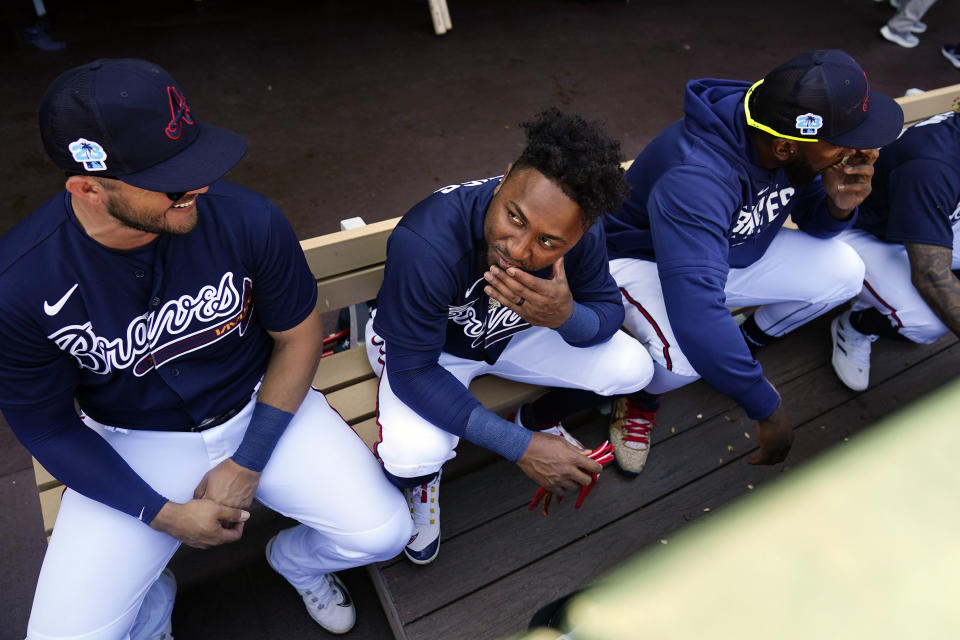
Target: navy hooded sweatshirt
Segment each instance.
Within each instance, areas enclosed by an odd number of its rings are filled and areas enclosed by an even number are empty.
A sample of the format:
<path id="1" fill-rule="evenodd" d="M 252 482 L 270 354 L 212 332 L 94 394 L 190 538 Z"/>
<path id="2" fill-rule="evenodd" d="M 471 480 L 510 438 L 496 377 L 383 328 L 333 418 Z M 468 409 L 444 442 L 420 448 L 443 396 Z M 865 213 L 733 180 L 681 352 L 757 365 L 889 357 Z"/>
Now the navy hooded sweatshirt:
<path id="1" fill-rule="evenodd" d="M 830 216 L 819 176 L 811 185 L 795 190 L 782 169 L 771 170 L 760 167 L 744 113 L 743 100 L 750 83 L 729 80 L 703 79 L 688 82 L 684 103 L 685 117 L 664 130 L 638 156 L 626 175 L 634 191 L 619 211 L 604 217 L 610 258 L 638 258 L 657 262 L 668 318 L 681 349 L 699 374 L 717 389 L 737 401 L 754 420 L 767 418 L 780 405 L 777 393 L 763 377 L 761 366 L 751 355 L 725 303 L 724 287 L 729 269 L 747 267 L 761 257 L 788 216 L 804 231 L 817 237 L 829 238 L 852 225 L 855 215 L 843 223 Z"/>

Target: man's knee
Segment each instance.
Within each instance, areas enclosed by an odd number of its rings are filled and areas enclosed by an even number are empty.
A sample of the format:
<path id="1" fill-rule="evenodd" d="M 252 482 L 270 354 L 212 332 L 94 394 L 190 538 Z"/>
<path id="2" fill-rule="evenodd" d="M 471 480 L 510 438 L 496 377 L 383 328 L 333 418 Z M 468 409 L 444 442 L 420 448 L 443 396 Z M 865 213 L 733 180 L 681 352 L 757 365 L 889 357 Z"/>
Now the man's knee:
<path id="1" fill-rule="evenodd" d="M 835 282 L 830 298 L 836 301 L 841 302 L 857 296 L 862 289 L 865 276 L 865 264 L 857 252 L 845 243 L 837 241 L 834 245 L 832 254 L 830 258 L 831 272 L 834 276 Z"/>
<path id="2" fill-rule="evenodd" d="M 359 565 L 387 560 L 394 557 L 400 553 L 408 542 L 412 533 L 412 523 L 406 502 L 401 499 L 398 503 L 400 507 L 391 514 L 379 527 L 359 533 L 352 534 L 344 540 L 341 549 L 343 555 L 352 559 Z"/>
<path id="3" fill-rule="evenodd" d="M 400 426 L 393 426 L 382 414 L 380 418 L 382 439 L 375 450 L 387 473 L 387 477 L 397 486 L 401 486 L 393 479 L 414 479 L 436 473 L 447 460 L 451 458 L 458 441 L 457 437 L 438 428 L 407 430 Z"/>
<path id="4" fill-rule="evenodd" d="M 595 391 L 601 395 L 621 395 L 635 392 L 647 386 L 654 374 L 654 368 L 652 359 L 645 346 L 627 334 L 623 335 L 605 355 L 605 370 L 607 374 L 606 383 L 603 388 Z"/>

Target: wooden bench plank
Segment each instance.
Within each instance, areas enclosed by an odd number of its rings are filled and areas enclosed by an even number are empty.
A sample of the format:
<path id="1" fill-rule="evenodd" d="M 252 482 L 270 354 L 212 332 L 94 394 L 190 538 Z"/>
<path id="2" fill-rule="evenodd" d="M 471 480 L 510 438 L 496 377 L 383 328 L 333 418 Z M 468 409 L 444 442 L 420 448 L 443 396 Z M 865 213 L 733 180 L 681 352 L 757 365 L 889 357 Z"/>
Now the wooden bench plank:
<path id="1" fill-rule="evenodd" d="M 344 274 L 331 277 L 318 282 L 318 307 L 321 313 L 327 313 L 375 298 L 383 279 L 383 273 L 384 267 L 382 263 Z"/>
<path id="2" fill-rule="evenodd" d="M 470 384 L 470 390 L 479 401 L 487 408 L 494 412 L 505 416 L 515 410 L 522 403 L 531 401 L 543 393 L 545 389 L 539 386 L 506 380 L 492 375 L 485 375 L 477 378 Z"/>
<path id="3" fill-rule="evenodd" d="M 59 508 L 64 487 L 62 485 L 58 485 L 40 492 L 39 496 L 45 533 L 49 536 L 53 530 Z"/>
<path id="4" fill-rule="evenodd" d="M 372 452 L 375 444 L 379 438 L 379 426 L 375 417 L 364 420 L 352 425 L 353 430 L 357 433 Z"/>
<path id="5" fill-rule="evenodd" d="M 372 377 L 358 383 L 325 395 L 327 400 L 332 407 L 337 410 L 346 422 L 351 425 L 357 422 L 373 417 L 375 413 L 376 405 L 375 401 L 377 392 L 378 380 Z"/>
<path id="6" fill-rule="evenodd" d="M 360 269 L 370 265 L 384 262 L 386 255 L 386 239 L 401 218 L 397 217 L 377 222 L 360 227 L 332 233 L 304 240 L 300 242 L 311 271 L 318 280 Z"/>
<path id="7" fill-rule="evenodd" d="M 322 359 L 313 380 L 313 386 L 326 394 L 373 377 L 373 372 L 368 361 L 365 348 L 352 348 L 329 356 Z"/>
<path id="8" fill-rule="evenodd" d="M 954 84 L 912 96 L 904 96 L 896 99 L 903 110 L 906 124 L 911 124 L 921 121 L 938 114 L 950 111 L 955 108 L 960 107 L 960 84 Z"/>
<path id="9" fill-rule="evenodd" d="M 34 458 L 32 460 L 36 482 L 39 490 L 42 491 L 56 486 L 60 484 L 59 481 L 55 478 Z"/>

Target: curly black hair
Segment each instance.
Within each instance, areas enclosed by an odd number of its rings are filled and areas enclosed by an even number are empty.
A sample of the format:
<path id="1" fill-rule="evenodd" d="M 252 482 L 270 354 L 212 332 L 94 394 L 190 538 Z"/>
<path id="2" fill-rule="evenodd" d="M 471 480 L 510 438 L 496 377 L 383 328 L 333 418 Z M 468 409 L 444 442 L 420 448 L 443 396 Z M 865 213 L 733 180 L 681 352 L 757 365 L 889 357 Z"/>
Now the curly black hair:
<path id="1" fill-rule="evenodd" d="M 607 136 L 600 123 L 588 122 L 578 115 L 565 114 L 555 107 L 550 107 L 537 115 L 533 121 L 521 123 L 526 132 L 527 146 L 513 165 L 513 170 L 534 168 L 561 188 L 565 194 L 580 206 L 584 213 L 584 229 L 590 228 L 604 212 L 617 211 L 630 192 L 630 186 L 625 180 L 620 158 L 620 143 Z"/>

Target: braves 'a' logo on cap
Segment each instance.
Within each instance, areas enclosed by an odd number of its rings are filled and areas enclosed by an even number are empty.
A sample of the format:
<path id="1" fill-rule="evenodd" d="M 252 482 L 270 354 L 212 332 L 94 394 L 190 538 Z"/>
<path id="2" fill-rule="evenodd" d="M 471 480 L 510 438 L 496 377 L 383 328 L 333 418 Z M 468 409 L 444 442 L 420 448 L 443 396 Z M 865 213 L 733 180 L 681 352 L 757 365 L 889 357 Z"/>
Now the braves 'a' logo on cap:
<path id="1" fill-rule="evenodd" d="M 171 119 L 165 130 L 166 135 L 172 140 L 179 139 L 183 131 L 183 123 L 193 125 L 194 121 L 188 104 L 184 95 L 177 90 L 174 86 L 168 86 L 167 89 L 171 113 Z"/>
<path id="2" fill-rule="evenodd" d="M 103 171 L 107 168 L 105 162 L 107 154 L 103 148 L 99 143 L 81 138 L 79 138 L 68 145 L 68 149 L 71 153 L 75 161 L 82 164 L 85 170 L 90 171 Z"/>
<path id="3" fill-rule="evenodd" d="M 823 127 L 823 121 L 822 116 L 810 113 L 807 113 L 796 117 L 796 128 L 799 129 L 802 135 L 817 135 L 818 130 Z"/>

